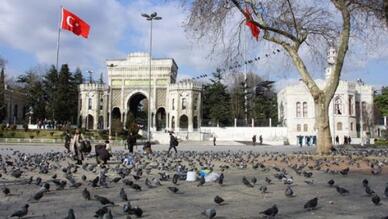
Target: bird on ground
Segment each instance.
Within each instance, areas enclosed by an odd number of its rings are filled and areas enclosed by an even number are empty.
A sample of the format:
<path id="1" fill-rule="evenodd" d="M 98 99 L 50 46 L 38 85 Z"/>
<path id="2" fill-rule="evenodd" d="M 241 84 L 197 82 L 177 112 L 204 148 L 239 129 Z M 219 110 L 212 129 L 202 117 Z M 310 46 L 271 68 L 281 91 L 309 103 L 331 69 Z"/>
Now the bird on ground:
<path id="1" fill-rule="evenodd" d="M 316 208 L 318 204 L 318 198 L 316 197 L 306 202 L 304 206 L 304 209 L 312 210 Z"/>
<path id="2" fill-rule="evenodd" d="M 105 197 L 97 195 L 94 195 L 95 199 L 101 203 L 103 205 L 110 204 L 114 205 L 114 202 L 111 201 Z"/>
<path id="3" fill-rule="evenodd" d="M 84 188 L 83 192 L 82 190 L 82 195 L 85 200 L 91 200 L 90 192 L 86 189 L 88 188 Z"/>
<path id="4" fill-rule="evenodd" d="M 104 214 L 108 212 L 108 208 L 105 206 L 101 207 L 103 208 L 98 209 L 95 213 L 94 217 L 98 218 L 102 218 Z"/>
<path id="5" fill-rule="evenodd" d="M 388 198 L 388 183 L 387 183 L 384 191 L 384 195 Z"/>
<path id="6" fill-rule="evenodd" d="M 263 185 L 262 186 L 261 185 L 259 189 L 262 193 L 266 193 L 268 189 L 267 186 Z"/>
<path id="7" fill-rule="evenodd" d="M 201 213 L 204 215 L 209 219 L 211 219 L 215 217 L 216 216 L 216 212 L 215 208 L 210 208 L 205 210 Z"/>
<path id="8" fill-rule="evenodd" d="M 33 200 L 38 201 L 41 199 L 46 191 L 44 190 L 39 190 L 39 191 L 35 193 L 32 197 Z"/>
<path id="9" fill-rule="evenodd" d="M 174 193 L 176 193 L 180 190 L 176 187 L 168 187 L 169 190 Z"/>
<path id="10" fill-rule="evenodd" d="M 328 182 L 328 184 L 331 188 L 335 183 L 336 182 L 332 179 L 331 178 Z"/>
<path id="11" fill-rule="evenodd" d="M 340 174 L 344 176 L 348 175 L 350 169 L 348 166 L 347 168 L 340 170 Z"/>
<path id="12" fill-rule="evenodd" d="M 363 187 L 365 187 L 369 185 L 369 183 L 367 179 L 363 179 L 362 183 Z"/>
<path id="13" fill-rule="evenodd" d="M 380 201 L 381 201 L 380 197 L 376 194 L 375 193 L 371 199 L 372 202 L 376 205 L 380 205 Z"/>
<path id="14" fill-rule="evenodd" d="M 142 191 L 142 189 L 140 185 L 136 184 L 132 184 L 131 188 L 137 191 Z"/>
<path id="15" fill-rule="evenodd" d="M 10 217 L 17 217 L 19 218 L 23 217 L 28 214 L 28 210 L 29 206 L 30 205 L 26 204 L 20 209 L 19 209 L 13 213 Z"/>
<path id="16" fill-rule="evenodd" d="M 224 180 L 224 175 L 225 174 L 221 173 L 218 179 L 218 184 L 222 185 Z"/>
<path id="17" fill-rule="evenodd" d="M 285 189 L 285 193 L 286 197 L 294 197 L 294 192 L 290 186 L 287 186 L 286 191 Z"/>
<path id="18" fill-rule="evenodd" d="M 366 194 L 370 196 L 376 193 L 367 185 L 366 187 L 365 185 L 365 190 Z"/>
<path id="19" fill-rule="evenodd" d="M 205 178 L 206 177 L 202 176 L 201 177 L 198 184 L 197 183 L 197 187 L 202 186 L 205 184 Z"/>
<path id="20" fill-rule="evenodd" d="M 16 177 L 14 178 L 18 178 L 22 175 L 22 171 L 20 169 L 16 169 L 11 172 L 11 176 Z"/>
<path id="21" fill-rule="evenodd" d="M 178 174 L 174 174 L 172 180 L 173 184 L 177 185 L 179 177 L 179 175 Z"/>
<path id="22" fill-rule="evenodd" d="M 81 176 L 82 181 L 86 181 L 87 179 L 88 178 L 84 175 Z"/>
<path id="23" fill-rule="evenodd" d="M 346 189 L 342 187 L 338 186 L 336 186 L 336 190 L 339 194 L 344 195 L 349 193 L 350 192 Z"/>
<path id="24" fill-rule="evenodd" d="M 314 180 L 304 180 L 305 183 L 309 185 L 313 185 L 314 184 Z"/>
<path id="25" fill-rule="evenodd" d="M 10 195 L 10 189 L 8 187 L 4 187 L 2 190 L 3 194 L 5 194 L 7 196 L 9 193 Z"/>
<path id="26" fill-rule="evenodd" d="M 271 217 L 275 217 L 278 213 L 278 208 L 276 204 L 273 205 L 273 206 L 261 212 L 260 213 L 260 214 L 264 214 L 266 216 Z"/>
<path id="27" fill-rule="evenodd" d="M 268 184 L 272 184 L 272 180 L 270 178 L 266 177 L 265 176 L 265 180 Z"/>
<path id="28" fill-rule="evenodd" d="M 112 179 L 112 182 L 116 183 L 120 181 L 122 178 L 120 177 L 116 177 Z"/>
<path id="29" fill-rule="evenodd" d="M 74 210 L 73 209 L 69 209 L 68 212 L 67 216 L 63 219 L 75 219 L 76 218 L 74 212 Z"/>
<path id="30" fill-rule="evenodd" d="M 249 182 L 245 176 L 242 178 L 242 180 L 243 184 L 247 186 L 248 187 L 253 187 L 253 185 Z"/>
<path id="31" fill-rule="evenodd" d="M 252 185 L 255 185 L 257 181 L 257 178 L 255 177 L 254 176 L 251 180 Z"/>
<path id="32" fill-rule="evenodd" d="M 128 201 L 127 195 L 125 191 L 124 192 L 124 188 L 121 188 L 120 193 L 121 194 L 119 194 L 121 199 L 124 201 Z"/>
<path id="33" fill-rule="evenodd" d="M 221 205 L 224 201 L 225 200 L 221 197 L 217 195 L 216 197 L 215 195 L 214 202 L 217 203 L 219 205 Z"/>
<path id="34" fill-rule="evenodd" d="M 132 208 L 129 210 L 129 214 L 132 214 L 136 216 L 137 217 L 142 217 L 143 213 L 143 211 L 140 207 L 136 206 L 137 207 Z"/>

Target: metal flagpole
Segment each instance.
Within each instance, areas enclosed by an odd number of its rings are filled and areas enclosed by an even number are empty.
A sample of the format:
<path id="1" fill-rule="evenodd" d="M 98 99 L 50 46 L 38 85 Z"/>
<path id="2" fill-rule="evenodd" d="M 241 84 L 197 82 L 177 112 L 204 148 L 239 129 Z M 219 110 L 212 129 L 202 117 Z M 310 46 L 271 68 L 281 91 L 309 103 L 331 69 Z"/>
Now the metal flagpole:
<path id="1" fill-rule="evenodd" d="M 58 73 L 59 71 L 58 67 L 59 63 L 59 54 L 60 42 L 61 26 L 63 15 L 63 7 L 61 4 L 60 9 L 60 16 L 58 26 L 58 34 L 57 43 L 56 60 L 56 69 Z"/>

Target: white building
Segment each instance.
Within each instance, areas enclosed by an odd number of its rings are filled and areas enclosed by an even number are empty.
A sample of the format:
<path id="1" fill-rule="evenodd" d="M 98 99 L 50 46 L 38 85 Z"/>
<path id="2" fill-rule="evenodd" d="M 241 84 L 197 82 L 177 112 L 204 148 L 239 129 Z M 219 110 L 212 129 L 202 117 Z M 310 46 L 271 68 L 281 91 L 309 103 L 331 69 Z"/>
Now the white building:
<path id="1" fill-rule="evenodd" d="M 151 93 L 149 91 L 149 68 L 150 56 L 146 53 L 130 53 L 126 59 L 110 59 L 106 61 L 108 73 L 108 85 L 91 83 L 80 85 L 79 110 L 79 116 L 82 127 L 90 129 L 109 129 L 112 123 L 112 128 L 119 126 L 125 127 L 128 115 L 139 123 L 143 125 L 147 124 L 145 116 L 148 110 L 148 104 L 149 96 L 151 95 L 151 128 L 152 132 L 169 130 L 193 132 L 200 127 L 201 121 L 201 95 L 202 85 L 190 80 L 176 83 L 178 67 L 173 58 L 155 59 L 151 60 L 152 69 L 151 74 Z"/>
<path id="2" fill-rule="evenodd" d="M 340 81 L 339 85 L 329 107 L 330 128 L 333 139 L 338 135 L 340 144 L 344 143 L 344 137 L 351 137 L 353 143 L 359 142 L 358 138 L 363 137 L 364 141 L 368 137 L 373 137 L 374 120 L 373 117 L 373 99 L 374 91 L 372 87 L 355 81 Z M 290 144 L 297 144 L 297 136 L 316 136 L 317 132 L 315 121 L 315 110 L 313 98 L 303 82 L 297 84 L 288 86 L 278 92 L 278 114 L 279 120 L 283 126 L 287 127 L 288 133 L 287 133 Z M 328 54 L 328 66 L 326 70 L 326 78 L 329 77 L 334 68 L 334 62 L 336 55 L 335 49 L 331 48 Z M 317 80 L 316 83 L 320 88 L 324 87 L 324 80 Z M 360 107 L 363 113 L 360 116 Z"/>

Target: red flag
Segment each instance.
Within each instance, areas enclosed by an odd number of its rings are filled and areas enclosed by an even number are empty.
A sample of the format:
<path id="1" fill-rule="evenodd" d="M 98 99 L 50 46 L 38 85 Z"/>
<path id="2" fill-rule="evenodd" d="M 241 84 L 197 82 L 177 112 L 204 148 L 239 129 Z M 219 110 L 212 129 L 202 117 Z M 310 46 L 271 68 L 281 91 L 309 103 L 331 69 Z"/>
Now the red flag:
<path id="1" fill-rule="evenodd" d="M 88 38 L 90 28 L 89 24 L 88 24 L 77 16 L 64 8 L 62 8 L 62 15 L 61 24 L 61 28 L 72 32 L 78 36 L 80 35 L 84 37 L 84 38 Z"/>
<path id="2" fill-rule="evenodd" d="M 259 37 L 260 31 L 260 30 L 257 25 L 253 22 L 250 11 L 249 11 L 247 7 L 244 14 L 246 18 L 246 23 L 245 23 L 250 29 L 253 37 L 257 39 L 256 40 L 257 42 Z"/>

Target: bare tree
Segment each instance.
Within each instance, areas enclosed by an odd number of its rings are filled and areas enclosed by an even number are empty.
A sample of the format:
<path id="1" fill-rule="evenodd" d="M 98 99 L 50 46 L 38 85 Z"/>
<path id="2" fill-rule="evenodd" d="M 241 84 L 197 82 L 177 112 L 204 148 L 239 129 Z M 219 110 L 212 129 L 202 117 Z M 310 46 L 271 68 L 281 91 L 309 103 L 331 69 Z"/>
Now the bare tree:
<path id="1" fill-rule="evenodd" d="M 190 13 L 187 23 L 187 29 L 192 31 L 192 36 L 200 38 L 210 38 L 216 48 L 218 44 L 223 43 L 224 36 L 229 33 L 231 28 L 229 20 L 236 18 L 236 12 L 241 12 L 240 25 L 246 20 L 253 22 L 263 33 L 263 37 L 265 41 L 281 46 L 289 56 L 313 98 L 315 103 L 315 113 L 317 133 L 317 154 L 328 154 L 332 145 L 329 122 L 328 111 L 330 102 L 333 97 L 338 86 L 345 58 L 348 51 L 350 37 L 362 37 L 365 29 L 381 29 L 384 16 L 384 0 L 276 0 L 272 1 L 262 0 L 194 0 L 184 2 L 189 5 Z M 338 50 L 334 69 L 331 75 L 327 80 L 324 87 L 319 87 L 313 79 L 313 72 L 308 67 L 305 58 L 301 56 L 301 49 L 306 48 L 316 51 L 320 49 L 322 44 L 335 46 Z M 237 45 L 233 51 L 239 50 L 239 38 L 231 38 L 229 45 Z M 253 16 L 247 16 L 246 10 L 250 10 Z"/>

